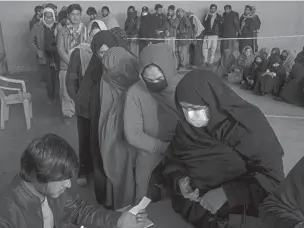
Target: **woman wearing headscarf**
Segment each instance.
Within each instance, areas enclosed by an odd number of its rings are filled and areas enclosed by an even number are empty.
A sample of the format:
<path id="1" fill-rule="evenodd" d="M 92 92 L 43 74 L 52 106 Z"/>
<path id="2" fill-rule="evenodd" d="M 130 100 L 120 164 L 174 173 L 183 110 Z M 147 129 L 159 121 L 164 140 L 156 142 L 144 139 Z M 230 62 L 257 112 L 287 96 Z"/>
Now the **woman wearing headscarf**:
<path id="1" fill-rule="evenodd" d="M 177 29 L 177 39 L 182 39 L 177 41 L 178 46 L 179 58 L 180 62 L 179 63 L 179 67 L 186 68 L 188 68 L 190 63 L 190 48 L 191 40 L 188 40 L 192 38 L 192 26 L 190 21 L 186 14 L 186 13 L 183 9 L 179 8 L 178 10 L 177 8 L 177 15 L 180 21 L 180 22 Z"/>
<path id="2" fill-rule="evenodd" d="M 285 84 L 281 92 L 279 97 L 275 98 L 276 100 L 281 101 L 285 101 L 291 104 L 293 104 L 299 106 L 304 106 L 304 58 L 300 58 L 293 67 Z"/>
<path id="3" fill-rule="evenodd" d="M 280 89 L 281 91 L 282 85 L 282 80 L 286 77 L 286 73 L 284 67 L 282 67 L 281 57 L 273 55 L 275 56 L 271 56 L 267 59 L 268 64 L 266 72 L 262 73 L 263 74 L 258 75 L 255 87 L 256 94 L 262 96 L 268 94 L 277 94 Z"/>
<path id="4" fill-rule="evenodd" d="M 251 88 L 253 84 L 252 81 L 252 67 L 254 60 L 254 56 L 252 48 L 249 46 L 245 46 L 241 54 L 237 59 L 236 64 L 233 66 L 232 67 L 230 71 L 235 73 L 241 75 L 242 80 L 241 83 L 241 88 L 246 89 L 247 89 Z"/>
<path id="5" fill-rule="evenodd" d="M 260 207 L 260 217 L 263 222 L 263 227 L 272 228 L 304 228 L 304 208 L 303 201 L 304 193 L 303 184 L 304 174 L 303 170 L 304 164 L 304 158 L 301 158 L 295 166 L 290 171 L 285 179 L 272 195 L 267 198 L 263 202 Z"/>
<path id="6" fill-rule="evenodd" d="M 196 69 L 185 75 L 176 88 L 176 105 L 181 119 L 177 127 L 175 136 L 168 150 L 167 166 L 164 172 L 171 190 L 172 202 L 173 209 L 196 227 L 212 227 L 209 222 L 225 221 L 229 215 L 236 214 L 257 217 L 259 205 L 267 195 L 271 193 L 284 177 L 282 156 L 284 152 L 273 130 L 262 112 L 255 106 L 245 101 L 235 93 L 212 71 Z M 228 223 L 232 222 L 229 217 Z"/>
<path id="7" fill-rule="evenodd" d="M 115 210 L 134 204 L 135 194 L 135 182 L 134 175 L 135 157 L 137 149 L 128 143 L 124 134 L 124 122 L 123 118 L 126 93 L 129 87 L 139 80 L 139 62 L 137 58 L 121 47 L 112 47 L 104 55 L 102 60 L 104 68 L 104 72 L 100 86 L 100 97 L 101 109 L 99 123 L 99 131 L 100 151 L 103 163 L 105 173 L 107 177 L 106 188 L 106 200 L 104 205 Z"/>
<path id="8" fill-rule="evenodd" d="M 239 37 L 242 38 L 251 38 L 253 39 L 249 39 L 239 40 L 239 48 L 240 54 L 245 46 L 249 46 L 252 48 L 254 53 L 256 53 L 258 49 L 257 40 L 256 38 L 259 30 L 261 26 L 261 22 L 259 18 L 255 13 L 255 7 L 247 5 L 245 7 L 244 14 L 241 16 L 240 21 L 240 28 Z"/>
<path id="9" fill-rule="evenodd" d="M 80 94 L 78 94 L 82 81 L 91 59 L 93 54 L 90 44 L 92 39 L 100 31 L 108 30 L 105 25 L 102 21 L 92 21 L 89 25 L 89 30 L 88 28 L 89 35 L 87 43 L 82 43 L 76 47 L 70 50 L 70 59 L 67 71 L 66 81 L 66 85 L 68 94 L 75 103 L 75 111 L 77 116 L 77 120 L 79 143 L 79 151 L 81 162 L 81 166 L 78 177 L 77 182 L 79 186 L 83 186 L 87 185 L 87 175 L 91 173 L 92 169 L 91 154 L 89 149 L 91 144 L 90 129 L 90 120 L 89 110 L 83 107 L 88 107 L 88 104 L 80 104 L 81 98 L 80 96 L 85 96 L 91 92 L 91 87 L 84 88 L 88 90 L 86 92 L 83 88 Z"/>
<path id="10" fill-rule="evenodd" d="M 254 61 L 254 67 L 253 74 L 254 84 L 253 93 L 257 95 L 261 95 L 261 83 L 258 83 L 259 78 L 266 72 L 268 67 L 267 52 L 263 52 L 261 51 L 260 50 L 259 55 L 257 55 Z"/>
<path id="11" fill-rule="evenodd" d="M 176 69 L 175 54 L 172 48 L 168 45 L 163 43 L 153 44 L 144 48 L 140 54 L 140 76 L 141 80 L 133 85 L 127 92 L 124 114 L 124 126 L 126 138 L 131 145 L 138 149 L 136 156 L 135 178 L 136 182 L 136 197 L 135 202 L 138 203 L 143 197 L 147 195 L 149 182 L 152 172 L 159 164 L 164 157 L 166 149 L 174 135 L 174 131 L 178 117 L 175 110 L 174 93 L 176 86 L 181 77 L 177 74 Z"/>
<path id="12" fill-rule="evenodd" d="M 83 77 L 76 95 L 75 102 L 76 112 L 80 114 L 77 122 L 78 126 L 78 131 L 84 136 L 79 136 L 79 139 L 83 139 L 82 148 L 79 148 L 80 161 L 79 178 L 78 183 L 85 185 L 87 182 L 87 174 L 94 172 L 94 188 L 97 202 L 103 205 L 105 198 L 105 193 L 106 179 L 103 168 L 103 164 L 100 153 L 98 130 L 98 126 L 100 111 L 100 82 L 103 72 L 103 66 L 101 60 L 102 56 L 109 48 L 118 46 L 112 33 L 106 30 L 103 30 L 94 35 L 91 44 L 91 49 L 93 53 L 88 66 Z"/>
<path id="13" fill-rule="evenodd" d="M 49 104 L 53 104 L 55 100 L 55 85 L 57 77 L 57 71 L 59 66 L 56 66 L 56 60 L 58 59 L 57 52 L 55 30 L 56 26 L 55 15 L 54 10 L 50 8 L 45 8 L 43 11 L 43 16 L 41 21 L 35 24 L 30 34 L 30 39 L 29 41 L 32 48 L 35 51 L 40 68 L 41 80 L 42 83 L 46 83 L 47 94 L 49 100 Z"/>
<path id="14" fill-rule="evenodd" d="M 292 68 L 295 63 L 295 59 L 291 52 L 288 50 L 283 50 L 281 54 L 281 58 L 283 62 L 283 66 L 284 66 L 286 73 L 287 78 L 290 72 L 291 72 Z"/>
<path id="15" fill-rule="evenodd" d="M 133 38 L 130 40 L 128 40 L 128 43 L 130 51 L 137 57 L 139 56 L 139 44 L 138 40 L 135 39 L 139 37 L 140 18 L 137 15 L 137 11 L 136 11 L 134 6 L 129 6 L 127 12 L 127 18 L 125 22 L 125 26 L 124 28 L 127 34 L 128 38 Z"/>

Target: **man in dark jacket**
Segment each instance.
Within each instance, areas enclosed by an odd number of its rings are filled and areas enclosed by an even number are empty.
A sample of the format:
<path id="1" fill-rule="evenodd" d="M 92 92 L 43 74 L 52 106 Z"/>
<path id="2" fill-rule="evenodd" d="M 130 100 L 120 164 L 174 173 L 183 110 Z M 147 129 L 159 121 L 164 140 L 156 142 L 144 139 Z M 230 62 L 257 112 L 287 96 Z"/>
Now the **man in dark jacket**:
<path id="1" fill-rule="evenodd" d="M 31 31 L 34 25 L 38 22 L 39 22 L 42 17 L 42 15 L 43 7 L 41 6 L 36 6 L 34 10 L 35 12 L 35 13 L 32 19 L 29 23 L 30 31 Z"/>
<path id="2" fill-rule="evenodd" d="M 204 59 L 205 65 L 206 63 L 208 67 L 211 67 L 215 57 L 215 53 L 217 48 L 218 38 L 219 35 L 221 30 L 221 17 L 217 12 L 217 5 L 213 4 L 210 6 L 210 10 L 209 12 L 206 16 L 203 21 L 203 25 L 205 29 L 204 31 L 203 52 Z"/>
<path id="3" fill-rule="evenodd" d="M 47 134 L 39 138 L 33 140 L 28 146 L 22 155 L 20 163 L 20 172 L 6 188 L 2 192 L 0 200 L 0 228 L 28 228 L 61 227 L 68 224 L 72 225 L 109 228 L 123 227 L 135 227 L 140 224 L 146 222 L 146 214 L 143 210 L 135 216 L 129 212 L 110 211 L 100 206 L 93 206 L 77 198 L 73 198 L 72 195 L 68 196 L 67 189 L 71 187 L 71 177 L 77 173 L 78 163 L 77 156 L 74 150 L 65 140 L 58 136 L 53 134 Z"/>
<path id="4" fill-rule="evenodd" d="M 231 5 L 226 5 L 224 8 L 225 12 L 223 14 L 222 18 L 221 33 L 221 37 L 224 38 L 236 38 L 238 34 L 240 25 L 239 20 L 239 16 L 237 12 L 232 11 L 232 9 Z M 221 55 L 226 49 L 230 49 L 233 53 L 233 50 L 235 46 L 235 41 L 237 40 L 231 39 L 227 40 L 222 40 L 221 43 Z"/>
<path id="5" fill-rule="evenodd" d="M 165 39 L 165 31 L 167 28 L 167 18 L 165 14 L 163 14 L 163 6 L 160 4 L 156 4 L 155 7 L 155 14 L 153 14 L 155 17 L 156 22 L 157 20 L 157 27 L 156 31 L 157 37 L 159 39 L 164 39 L 162 40 L 158 40 L 159 43 L 161 42 L 165 42 L 164 37 Z"/>
<path id="6" fill-rule="evenodd" d="M 139 47 L 140 52 L 144 47 L 148 46 L 149 43 L 157 43 L 157 41 L 155 40 L 149 40 L 149 38 L 153 38 L 156 39 L 157 37 L 156 31 L 158 27 L 157 20 L 155 20 L 155 16 L 149 13 L 149 11 L 148 7 L 144 6 L 142 9 L 140 20 L 139 35 L 139 37 L 144 39 L 145 40 L 140 40 Z"/>

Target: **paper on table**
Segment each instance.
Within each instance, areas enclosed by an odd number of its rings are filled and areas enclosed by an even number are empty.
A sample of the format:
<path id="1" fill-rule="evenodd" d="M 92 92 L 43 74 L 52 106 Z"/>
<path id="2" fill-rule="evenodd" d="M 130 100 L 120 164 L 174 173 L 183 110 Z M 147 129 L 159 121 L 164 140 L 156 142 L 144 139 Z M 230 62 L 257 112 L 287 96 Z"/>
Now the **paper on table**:
<path id="1" fill-rule="evenodd" d="M 144 209 L 148 206 L 151 201 L 149 198 L 145 197 L 143 197 L 143 198 L 138 205 L 134 206 L 131 210 L 128 211 L 134 215 L 137 215 L 139 211 Z"/>

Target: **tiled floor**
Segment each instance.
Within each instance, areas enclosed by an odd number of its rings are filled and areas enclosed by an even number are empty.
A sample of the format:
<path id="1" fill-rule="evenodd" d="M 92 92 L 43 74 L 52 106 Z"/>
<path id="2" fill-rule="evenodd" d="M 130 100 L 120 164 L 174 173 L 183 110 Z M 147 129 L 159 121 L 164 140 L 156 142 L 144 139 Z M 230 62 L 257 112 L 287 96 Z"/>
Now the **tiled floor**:
<path id="1" fill-rule="evenodd" d="M 44 88 L 40 85 L 38 75 L 34 73 L 32 74 L 25 74 L 17 77 L 25 80 L 29 91 L 33 94 L 33 113 L 34 117 L 32 127 L 28 132 L 26 129 L 23 109 L 21 105 L 17 105 L 10 110 L 10 120 L 6 123 L 5 130 L 0 130 L 0 143 L 1 147 L 0 158 L 0 188 L 8 183 L 13 176 L 17 172 L 19 165 L 20 155 L 28 143 L 32 140 L 34 136 L 50 132 L 55 133 L 65 138 L 77 151 L 78 149 L 76 121 L 72 121 L 71 125 L 63 125 L 60 119 L 60 106 L 59 102 L 52 106 L 48 105 Z M 290 105 L 274 101 L 269 97 L 261 97 L 255 96 L 246 91 L 242 91 L 236 87 L 232 87 L 236 92 L 245 99 L 261 108 L 264 113 L 268 115 L 283 116 L 298 116 L 303 118 L 299 119 L 270 117 L 269 121 L 276 133 L 285 151 L 284 163 L 286 174 L 302 156 L 304 150 L 303 135 L 304 135 L 304 109 Z M 154 222 L 156 228 L 166 228 L 170 227 L 179 228 L 187 228 L 188 225 L 177 215 L 172 211 L 169 200 L 149 206 L 149 216 Z M 92 185 L 83 189 L 74 188 L 80 192 L 82 197 L 90 201 L 94 202 L 94 197 Z"/>

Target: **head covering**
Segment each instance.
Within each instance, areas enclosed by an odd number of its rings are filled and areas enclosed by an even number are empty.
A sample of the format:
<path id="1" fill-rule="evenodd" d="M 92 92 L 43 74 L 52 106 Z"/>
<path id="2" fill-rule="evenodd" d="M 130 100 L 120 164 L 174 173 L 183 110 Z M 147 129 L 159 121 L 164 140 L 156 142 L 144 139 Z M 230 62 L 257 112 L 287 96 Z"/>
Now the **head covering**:
<path id="1" fill-rule="evenodd" d="M 93 20 L 89 23 L 88 28 L 88 35 L 90 34 L 92 26 L 94 22 L 97 23 L 101 31 L 106 30 L 108 30 L 107 27 L 103 21 L 99 20 Z"/>
<path id="2" fill-rule="evenodd" d="M 138 60 L 137 58 L 133 56 L 122 47 L 111 47 L 105 54 L 102 61 L 105 68 L 105 72 L 106 72 L 104 77 L 107 78 L 113 82 L 119 84 L 119 85 L 124 87 L 128 87 L 133 84 L 137 81 L 139 80 L 139 65 Z M 120 76 L 117 79 L 116 76 Z"/>
<path id="3" fill-rule="evenodd" d="M 67 19 L 68 17 L 67 12 L 65 11 L 60 11 L 58 15 L 58 20 L 60 23 L 63 19 Z"/>
<path id="4" fill-rule="evenodd" d="M 56 21 L 54 10 L 51 8 L 48 7 L 43 10 L 43 14 L 42 21 L 45 26 L 49 28 L 52 28 L 54 24 Z M 52 13 L 53 19 L 53 23 L 49 25 L 49 24 L 46 23 L 45 18 L 45 13 L 47 12 Z"/>
<path id="5" fill-rule="evenodd" d="M 54 10 L 57 10 L 57 6 L 52 3 L 48 3 L 46 6 L 46 8 L 50 8 Z"/>
<path id="6" fill-rule="evenodd" d="M 209 106 L 210 120 L 206 127 L 196 128 L 189 124 L 184 117 L 181 121 L 180 128 L 176 133 L 177 141 L 176 148 L 182 153 L 188 153 L 188 159 L 194 159 L 195 155 L 200 156 L 217 147 L 228 146 L 228 148 L 233 148 L 231 156 L 236 154 L 246 161 L 246 167 L 248 172 L 253 174 L 255 177 L 267 191 L 271 191 L 284 177 L 282 158 L 284 152 L 273 130 L 269 124 L 266 118 L 260 109 L 244 100 L 240 97 L 214 73 L 210 70 L 196 69 L 186 74 L 179 83 L 176 89 L 176 100 L 178 111 L 182 114 L 183 112 L 179 102 L 184 102 L 195 105 Z M 214 150 L 213 153 L 219 154 L 227 152 Z M 200 162 L 197 166 L 203 166 Z"/>
<path id="7" fill-rule="evenodd" d="M 91 48 L 93 52 L 96 56 L 102 46 L 105 44 L 106 45 L 110 48 L 117 46 L 118 46 L 118 43 L 115 37 L 111 32 L 107 30 L 105 30 L 98 32 L 93 38 L 93 39 L 91 43 Z"/>
<path id="8" fill-rule="evenodd" d="M 105 24 L 108 29 L 109 30 L 113 28 L 120 27 L 118 21 L 117 22 L 116 18 L 109 14 L 108 16 L 104 17 L 101 18 L 101 19 Z"/>
<path id="9" fill-rule="evenodd" d="M 142 72 L 145 67 L 151 64 L 154 64 L 159 67 L 162 71 L 167 82 L 168 86 L 166 89 L 159 93 L 150 93 L 158 103 L 158 113 L 159 129 L 161 129 L 159 133 L 159 139 L 166 141 L 170 141 L 174 134 L 174 130 L 177 122 L 178 116 L 177 116 L 174 98 L 175 87 L 181 78 L 181 76 L 177 74 L 176 69 L 175 55 L 173 49 L 169 45 L 162 43 L 157 44 L 152 44 L 146 47 L 141 51 L 139 59 L 140 61 L 140 72 Z"/>
<path id="10" fill-rule="evenodd" d="M 274 62 L 272 61 L 277 61 L 278 57 L 280 58 L 280 63 L 282 63 L 282 61 L 280 57 L 280 49 L 278 48 L 273 48 L 271 51 L 270 55 L 268 59 L 269 65 L 270 67 Z M 275 53 L 272 53 L 273 52 Z"/>
<path id="11" fill-rule="evenodd" d="M 149 12 L 149 10 L 147 6 L 143 6 L 145 7 L 142 7 L 142 12 Z"/>
<path id="12" fill-rule="evenodd" d="M 138 150 L 130 145 L 127 141 L 124 135 L 124 127 L 123 118 L 126 92 L 132 84 L 139 80 L 139 66 L 138 59 L 121 47 L 111 47 L 105 54 L 103 58 L 103 63 L 105 70 L 100 85 L 100 101 L 101 103 L 99 125 L 99 132 L 100 152 L 102 156 L 103 167 L 108 180 L 105 188 L 107 192 L 105 205 L 118 209 L 133 204 L 135 195 L 135 183 L 133 170 L 134 164 L 134 157 Z"/>
<path id="13" fill-rule="evenodd" d="M 245 46 L 247 47 L 244 47 L 242 52 L 240 56 L 239 56 L 237 60 L 237 64 L 239 69 L 243 69 L 251 66 L 254 61 L 254 57 L 255 57 L 253 53 L 253 49 L 249 46 Z M 249 49 L 251 50 L 251 54 L 248 56 L 246 56 L 246 50 Z"/>
<path id="14" fill-rule="evenodd" d="M 288 50 L 286 50 L 282 51 L 287 53 L 287 58 L 283 61 L 283 65 L 287 73 L 289 73 L 291 71 L 292 67 L 295 63 L 295 59 L 291 52 Z"/>

